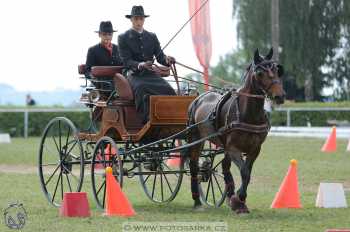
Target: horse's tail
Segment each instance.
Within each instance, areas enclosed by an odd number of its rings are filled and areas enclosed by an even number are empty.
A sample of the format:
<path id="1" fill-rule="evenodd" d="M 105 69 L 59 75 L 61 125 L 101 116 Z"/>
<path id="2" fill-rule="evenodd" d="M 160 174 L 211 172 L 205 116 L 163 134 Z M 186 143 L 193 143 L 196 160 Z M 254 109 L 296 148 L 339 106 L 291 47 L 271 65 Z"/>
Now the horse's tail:
<path id="1" fill-rule="evenodd" d="M 208 92 L 205 92 L 200 95 L 193 101 L 192 102 L 189 107 L 188 110 L 188 117 L 187 126 L 189 126 L 196 123 L 195 120 L 195 114 L 199 100 L 204 96 L 209 93 L 210 93 L 210 91 L 206 91 Z"/>
<path id="2" fill-rule="evenodd" d="M 188 115 L 187 126 L 189 126 L 195 123 L 195 111 L 197 103 L 199 98 L 198 97 L 193 101 L 192 101 L 188 109 Z"/>

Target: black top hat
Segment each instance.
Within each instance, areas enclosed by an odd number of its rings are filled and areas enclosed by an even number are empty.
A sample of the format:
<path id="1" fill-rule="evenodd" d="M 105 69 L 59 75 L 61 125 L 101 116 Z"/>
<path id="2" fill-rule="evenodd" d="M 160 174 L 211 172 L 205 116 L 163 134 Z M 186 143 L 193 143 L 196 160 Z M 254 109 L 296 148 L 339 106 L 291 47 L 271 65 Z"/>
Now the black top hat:
<path id="1" fill-rule="evenodd" d="M 131 12 L 131 14 L 129 15 L 125 15 L 126 18 L 130 18 L 134 16 L 149 17 L 149 15 L 145 15 L 144 12 L 144 10 L 142 6 L 141 5 L 139 6 L 133 6 Z"/>
<path id="2" fill-rule="evenodd" d="M 99 30 L 100 31 L 94 31 L 97 33 L 105 32 L 106 33 L 112 33 L 117 31 L 113 30 L 113 27 L 111 22 L 109 21 L 103 21 L 100 23 Z"/>

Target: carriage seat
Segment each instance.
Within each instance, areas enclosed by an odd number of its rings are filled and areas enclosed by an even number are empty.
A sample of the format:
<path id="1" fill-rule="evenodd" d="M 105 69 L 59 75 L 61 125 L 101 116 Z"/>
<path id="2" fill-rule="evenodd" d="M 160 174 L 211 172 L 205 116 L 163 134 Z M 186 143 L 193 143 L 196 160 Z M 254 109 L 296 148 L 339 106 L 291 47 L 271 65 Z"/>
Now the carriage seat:
<path id="1" fill-rule="evenodd" d="M 124 100 L 133 101 L 134 99 L 133 91 L 132 90 L 129 82 L 122 74 L 118 73 L 116 73 L 114 77 L 115 82 L 117 91 L 120 98 Z"/>
<path id="2" fill-rule="evenodd" d="M 94 78 L 102 79 L 105 78 L 109 78 L 114 77 L 114 79 L 119 97 L 123 100 L 129 101 L 133 101 L 134 99 L 133 93 L 129 83 L 127 79 L 121 74 L 123 67 L 124 66 L 95 66 L 91 68 L 91 73 Z M 78 73 L 82 75 L 84 75 L 86 71 L 85 66 L 85 64 L 82 64 L 78 65 Z"/>

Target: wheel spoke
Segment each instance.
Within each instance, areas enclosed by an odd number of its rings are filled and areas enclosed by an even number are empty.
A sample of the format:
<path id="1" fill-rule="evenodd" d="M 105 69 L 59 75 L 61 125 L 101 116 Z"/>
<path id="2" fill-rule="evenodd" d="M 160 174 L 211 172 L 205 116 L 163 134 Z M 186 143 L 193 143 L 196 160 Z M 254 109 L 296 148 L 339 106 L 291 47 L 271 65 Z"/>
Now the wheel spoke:
<path id="1" fill-rule="evenodd" d="M 70 192 L 72 192 L 72 189 L 69 178 L 66 172 L 65 174 L 69 188 Z"/>
<path id="2" fill-rule="evenodd" d="M 104 186 L 104 190 L 102 202 L 103 208 L 105 207 L 105 201 L 106 187 L 106 183 Z"/>
<path id="3" fill-rule="evenodd" d="M 59 119 L 58 124 L 59 138 L 59 150 L 60 152 L 62 148 L 61 144 L 62 146 L 61 135 L 61 122 Z"/>
<path id="4" fill-rule="evenodd" d="M 105 180 L 101 185 L 96 193 L 96 195 L 99 195 L 99 193 L 104 186 L 105 186 L 106 182 Z"/>
<path id="5" fill-rule="evenodd" d="M 164 161 L 163 164 L 169 169 L 167 170 L 173 171 L 173 169 L 171 169 Z M 177 173 L 172 173 L 178 178 L 179 178 L 179 174 Z"/>
<path id="6" fill-rule="evenodd" d="M 50 166 L 59 165 L 59 163 L 49 163 L 45 164 L 41 164 L 41 166 L 46 167 L 46 166 Z"/>
<path id="7" fill-rule="evenodd" d="M 210 188 L 211 179 L 209 178 L 207 189 L 206 194 L 206 199 L 205 197 L 206 201 L 208 200 L 208 196 Z"/>
<path id="8" fill-rule="evenodd" d="M 52 138 L 55 144 L 57 151 L 58 152 L 60 153 L 60 150 L 54 135 L 52 135 Z"/>
<path id="9" fill-rule="evenodd" d="M 60 163 L 59 163 L 54 171 L 47 181 L 45 182 L 45 186 L 46 186 L 55 174 L 59 168 L 60 167 Z"/>
<path id="10" fill-rule="evenodd" d="M 222 163 L 223 160 L 222 160 L 216 164 L 213 169 L 216 170 L 218 166 Z"/>
<path id="11" fill-rule="evenodd" d="M 54 197 L 55 198 L 58 186 L 58 185 L 60 181 L 61 175 L 59 175 L 58 180 L 56 184 L 55 191 L 54 189 L 54 194 L 51 200 L 53 204 L 54 201 Z"/>
<path id="12" fill-rule="evenodd" d="M 68 145 L 68 141 L 70 133 L 71 127 L 68 127 L 68 131 L 65 145 L 64 148 L 65 146 L 65 153 L 66 155 Z"/>
<path id="13" fill-rule="evenodd" d="M 164 197 L 163 186 L 163 177 L 162 172 L 160 176 L 161 186 L 161 195 L 162 201 L 164 201 Z"/>
<path id="14" fill-rule="evenodd" d="M 211 184 L 212 182 L 211 187 L 212 192 L 214 203 L 215 206 L 216 204 L 216 202 L 214 190 L 212 178 L 212 174 L 210 177 Z"/>
<path id="15" fill-rule="evenodd" d="M 60 173 L 61 179 L 61 199 L 63 199 L 63 193 L 64 191 L 63 186 L 63 182 L 62 171 L 62 169 Z"/>
<path id="16" fill-rule="evenodd" d="M 75 141 L 72 147 L 71 147 L 67 153 L 64 154 L 70 154 L 74 147 L 75 147 L 79 140 L 75 140 Z"/>
<path id="17" fill-rule="evenodd" d="M 154 197 L 154 193 L 156 180 L 157 176 L 157 172 L 155 172 L 154 181 L 153 182 L 152 195 L 152 199 Z"/>
<path id="18" fill-rule="evenodd" d="M 78 181 L 78 177 L 75 176 L 73 173 L 71 173 L 73 172 L 68 169 L 63 165 L 62 165 L 64 169 L 68 172 Z"/>
<path id="19" fill-rule="evenodd" d="M 152 174 L 148 175 L 143 181 L 143 183 L 144 185 L 146 181 L 147 182 L 148 179 L 151 175 Z"/>
<path id="20" fill-rule="evenodd" d="M 219 190 L 222 196 L 223 192 L 217 179 L 214 173 L 213 175 L 214 179 L 216 183 L 218 186 Z"/>
<path id="21" fill-rule="evenodd" d="M 173 195 L 173 191 L 168 180 L 168 179 L 164 173 L 163 174 L 164 176 L 169 189 Z"/>

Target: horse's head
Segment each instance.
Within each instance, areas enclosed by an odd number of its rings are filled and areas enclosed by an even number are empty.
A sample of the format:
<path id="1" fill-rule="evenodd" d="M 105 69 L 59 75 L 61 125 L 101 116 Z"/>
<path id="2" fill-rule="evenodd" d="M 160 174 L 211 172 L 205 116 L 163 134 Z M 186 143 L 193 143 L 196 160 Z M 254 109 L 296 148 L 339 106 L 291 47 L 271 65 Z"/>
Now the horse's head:
<path id="1" fill-rule="evenodd" d="M 255 52 L 254 56 L 254 60 L 251 66 L 252 76 L 254 80 L 254 84 L 256 89 L 266 95 L 278 104 L 284 104 L 285 92 L 283 88 L 281 78 L 283 75 L 283 66 L 277 63 L 276 61 L 272 60 L 273 53 L 273 49 L 271 48 L 268 54 L 264 57 L 260 56 L 258 49 Z"/>

